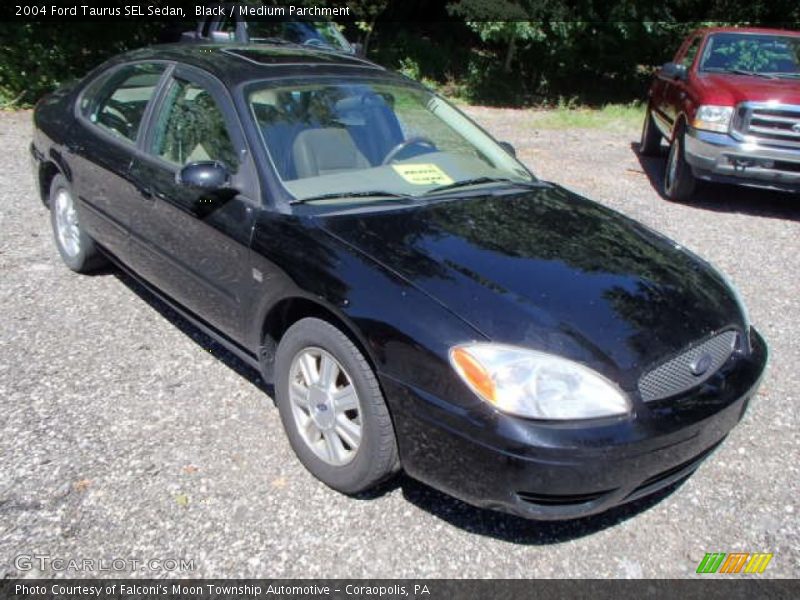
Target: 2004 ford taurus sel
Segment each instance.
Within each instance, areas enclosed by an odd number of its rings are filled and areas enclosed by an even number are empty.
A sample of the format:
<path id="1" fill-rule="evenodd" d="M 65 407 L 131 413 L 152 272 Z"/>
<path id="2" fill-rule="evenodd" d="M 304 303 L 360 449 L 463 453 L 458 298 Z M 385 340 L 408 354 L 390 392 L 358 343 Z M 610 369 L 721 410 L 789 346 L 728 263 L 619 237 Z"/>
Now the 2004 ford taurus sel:
<path id="1" fill-rule="evenodd" d="M 651 493 L 689 475 L 740 419 L 765 367 L 767 350 L 726 278 L 698 257 L 640 224 L 551 183 L 538 181 L 515 157 L 509 144 L 499 143 L 443 99 L 409 80 L 356 57 L 291 46 L 183 46 L 145 48 L 112 59 L 75 85 L 52 94 L 37 105 L 32 153 L 42 198 L 50 208 L 57 247 L 68 267 L 82 273 L 113 259 L 273 383 L 280 416 L 296 456 L 322 482 L 349 495 L 368 489 L 402 468 L 412 476 L 474 504 L 539 519 L 562 519 L 594 513 Z"/>

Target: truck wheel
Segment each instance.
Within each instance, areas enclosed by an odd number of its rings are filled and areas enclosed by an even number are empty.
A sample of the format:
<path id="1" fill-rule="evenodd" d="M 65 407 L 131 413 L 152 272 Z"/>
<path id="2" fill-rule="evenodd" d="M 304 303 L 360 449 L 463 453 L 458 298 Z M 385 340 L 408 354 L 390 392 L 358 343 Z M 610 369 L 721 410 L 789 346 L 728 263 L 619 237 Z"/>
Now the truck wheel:
<path id="1" fill-rule="evenodd" d="M 290 327 L 282 338 L 277 349 L 275 393 L 282 422 L 294 452 L 306 468 L 318 479 L 333 489 L 348 494 L 354 494 L 370 489 L 393 474 L 399 467 L 398 451 L 392 422 L 375 374 L 363 355 L 348 337 L 330 323 L 316 318 L 304 318 Z"/>
<path id="2" fill-rule="evenodd" d="M 681 127 L 676 133 L 670 147 L 664 179 L 664 193 L 667 198 L 674 201 L 686 201 L 690 199 L 694 191 L 696 181 L 690 165 L 685 160 L 685 129 Z"/>
<path id="3" fill-rule="evenodd" d="M 662 136 L 654 122 L 651 111 L 647 108 L 643 124 L 639 148 L 639 154 L 646 156 L 653 156 L 658 154 L 660 150 L 660 144 Z"/>
<path id="4" fill-rule="evenodd" d="M 68 181 L 62 175 L 58 175 L 53 178 L 50 190 L 49 206 L 51 215 L 51 223 L 57 248 L 64 262 L 71 270 L 81 273 L 86 273 L 99 269 L 107 264 L 107 259 L 99 252 L 94 241 L 84 230 L 79 221 L 74 196 Z"/>

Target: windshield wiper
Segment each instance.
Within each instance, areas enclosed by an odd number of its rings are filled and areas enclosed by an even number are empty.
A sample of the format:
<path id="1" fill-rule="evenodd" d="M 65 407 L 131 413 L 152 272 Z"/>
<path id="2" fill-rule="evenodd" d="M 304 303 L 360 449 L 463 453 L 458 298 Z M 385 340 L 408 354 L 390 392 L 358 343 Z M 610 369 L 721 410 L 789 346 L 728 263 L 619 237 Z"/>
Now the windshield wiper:
<path id="1" fill-rule="evenodd" d="M 766 73 L 744 70 L 746 69 L 726 69 L 725 72 L 727 72 L 741 75 L 756 76 L 771 79 L 775 78 L 773 75 Z"/>
<path id="2" fill-rule="evenodd" d="M 468 186 L 489 183 L 499 183 L 508 184 L 525 187 L 537 187 L 538 183 L 534 181 L 524 182 L 505 177 L 493 177 L 485 176 L 458 181 L 450 184 L 438 186 L 426 191 L 423 195 L 429 195 L 441 192 Z"/>
<path id="3" fill-rule="evenodd" d="M 380 198 L 384 201 L 396 201 L 400 200 L 407 201 L 413 201 L 414 196 L 407 194 L 403 194 L 381 190 L 373 191 L 339 192 L 323 194 L 304 198 L 297 198 L 288 202 L 292 205 L 303 204 L 316 201 L 340 199 L 359 198 L 373 197 Z"/>

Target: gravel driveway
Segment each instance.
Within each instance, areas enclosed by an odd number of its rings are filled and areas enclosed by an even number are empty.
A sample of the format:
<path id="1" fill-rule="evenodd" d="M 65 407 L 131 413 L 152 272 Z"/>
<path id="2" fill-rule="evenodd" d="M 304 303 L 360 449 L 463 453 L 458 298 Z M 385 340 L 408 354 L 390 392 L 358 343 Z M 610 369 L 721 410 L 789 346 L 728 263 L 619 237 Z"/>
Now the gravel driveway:
<path id="1" fill-rule="evenodd" d="M 194 562 L 194 571 L 140 570 L 140 575 L 312 577 L 679 577 L 691 575 L 705 552 L 764 551 L 776 554 L 763 576 L 800 577 L 800 444 L 798 415 L 800 284 L 800 198 L 726 187 L 704 189 L 691 206 L 666 202 L 654 189 L 664 159 L 640 163 L 634 150 L 638 128 L 610 133 L 597 130 L 535 130 L 530 112 L 473 107 L 468 111 L 499 138 L 514 142 L 521 158 L 544 178 L 554 180 L 659 229 L 724 269 L 741 289 L 754 321 L 771 345 L 771 362 L 765 383 L 740 426 L 694 476 L 672 492 L 599 517 L 561 524 L 540 524 L 473 508 L 402 476 L 370 498 L 352 499 L 335 493 L 313 479 L 295 459 L 281 429 L 278 412 L 256 375 L 117 271 L 80 277 L 63 266 L 52 243 L 48 215 L 38 200 L 29 166 L 30 112 L 0 113 L 0 190 L 0 301 L 0 577 L 19 575 L 14 557 L 39 553 L 54 559 L 183 559 Z M 38 575 L 76 574 L 46 567 Z"/>

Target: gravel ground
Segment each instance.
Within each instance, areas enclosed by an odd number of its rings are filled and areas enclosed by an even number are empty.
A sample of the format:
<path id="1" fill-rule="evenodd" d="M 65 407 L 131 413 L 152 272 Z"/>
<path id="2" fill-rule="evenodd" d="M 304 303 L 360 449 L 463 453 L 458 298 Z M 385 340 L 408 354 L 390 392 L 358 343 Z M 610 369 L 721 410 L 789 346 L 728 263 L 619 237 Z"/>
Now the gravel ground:
<path id="1" fill-rule="evenodd" d="M 114 270 L 92 277 L 75 275 L 62 265 L 52 242 L 47 212 L 37 200 L 29 164 L 30 112 L 0 114 L 0 189 L 5 190 L 0 207 L 0 415 L 0 576 L 18 576 L 14 556 L 36 553 L 59 559 L 185 559 L 194 561 L 194 571 L 140 571 L 139 575 L 313 577 L 689 577 L 705 552 L 764 551 L 776 553 L 764 576 L 800 576 L 798 397 L 800 346 L 797 341 L 800 210 L 798 198 L 726 187 L 703 190 L 691 206 L 666 202 L 654 190 L 664 159 L 641 163 L 634 150 L 639 128 L 611 133 L 595 130 L 535 130 L 530 112 L 475 108 L 468 110 L 499 138 L 514 142 L 522 159 L 539 174 L 628 214 L 672 236 L 728 272 L 748 302 L 752 319 L 771 344 L 771 363 L 765 383 L 744 420 L 715 455 L 675 491 L 599 517 L 561 524 L 534 523 L 470 507 L 402 476 L 370 498 L 352 499 L 335 493 L 313 479 L 295 459 L 281 429 L 278 413 L 257 375 Z M 27 575 L 65 574 L 48 567 Z"/>

